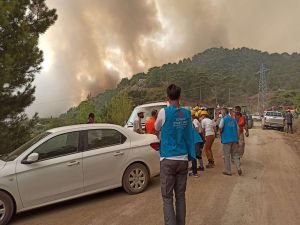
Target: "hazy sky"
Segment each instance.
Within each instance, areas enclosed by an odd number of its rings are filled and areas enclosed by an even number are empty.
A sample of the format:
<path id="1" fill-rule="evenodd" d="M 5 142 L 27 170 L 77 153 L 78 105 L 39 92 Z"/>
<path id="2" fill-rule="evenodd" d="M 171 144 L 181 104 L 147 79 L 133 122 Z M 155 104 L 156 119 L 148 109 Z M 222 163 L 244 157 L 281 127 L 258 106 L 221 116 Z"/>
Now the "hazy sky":
<path id="1" fill-rule="evenodd" d="M 58 115 L 86 98 L 89 93 L 93 95 L 114 87 L 122 77 L 129 77 L 138 72 L 147 71 L 150 67 L 170 62 L 177 62 L 180 58 L 190 57 L 208 48 L 221 46 L 230 48 L 247 47 L 272 52 L 300 52 L 300 0 L 295 0 L 46 0 L 50 8 L 56 8 L 58 13 L 58 21 L 40 38 L 40 46 L 43 50 L 45 59 L 42 72 L 36 75 L 36 100 L 27 111 L 31 114 L 36 111 L 42 116 Z"/>

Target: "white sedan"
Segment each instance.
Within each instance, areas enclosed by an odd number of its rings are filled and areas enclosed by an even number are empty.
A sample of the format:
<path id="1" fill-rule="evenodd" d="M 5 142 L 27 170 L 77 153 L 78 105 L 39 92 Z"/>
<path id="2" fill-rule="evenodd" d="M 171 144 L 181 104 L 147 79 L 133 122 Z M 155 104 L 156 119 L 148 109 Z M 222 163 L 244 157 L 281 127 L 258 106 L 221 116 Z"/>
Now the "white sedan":
<path id="1" fill-rule="evenodd" d="M 7 224 L 14 214 L 23 211 L 82 196 L 123 186 L 126 192 L 133 194 L 139 193 L 145 190 L 149 182 L 150 178 L 159 174 L 159 142 L 156 136 L 148 134 L 138 134 L 120 126 L 108 124 L 85 124 L 81 125 L 69 126 L 52 129 L 38 136 L 11 153 L 0 158 L 0 225 Z"/>

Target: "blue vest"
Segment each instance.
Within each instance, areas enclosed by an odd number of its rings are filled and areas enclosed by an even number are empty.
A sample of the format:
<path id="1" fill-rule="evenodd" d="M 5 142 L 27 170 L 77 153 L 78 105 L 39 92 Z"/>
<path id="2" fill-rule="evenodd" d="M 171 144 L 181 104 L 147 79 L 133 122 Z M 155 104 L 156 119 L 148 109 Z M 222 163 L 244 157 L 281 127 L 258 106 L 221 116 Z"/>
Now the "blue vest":
<path id="1" fill-rule="evenodd" d="M 203 141 L 200 135 L 196 129 L 193 129 L 194 139 L 194 144 L 201 143 L 203 143 Z"/>
<path id="2" fill-rule="evenodd" d="M 222 144 L 232 143 L 236 143 L 239 141 L 238 136 L 238 126 L 236 120 L 227 115 L 228 116 L 223 117 L 224 123 L 223 130 L 222 128 L 221 140 Z"/>
<path id="3" fill-rule="evenodd" d="M 191 115 L 189 111 L 183 108 L 178 108 L 174 105 L 164 108 L 165 112 L 165 121 L 161 129 L 161 136 L 160 157 L 170 157 L 187 155 L 188 153 L 189 158 L 195 158 L 194 133 L 194 129 L 192 125 Z"/>

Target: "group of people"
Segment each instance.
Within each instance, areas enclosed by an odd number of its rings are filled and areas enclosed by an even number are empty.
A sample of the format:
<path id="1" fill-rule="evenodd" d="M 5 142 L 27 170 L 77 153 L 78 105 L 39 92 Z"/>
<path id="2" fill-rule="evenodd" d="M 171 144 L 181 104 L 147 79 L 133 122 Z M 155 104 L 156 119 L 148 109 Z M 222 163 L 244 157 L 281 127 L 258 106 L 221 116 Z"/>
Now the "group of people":
<path id="1" fill-rule="evenodd" d="M 141 134 L 145 133 L 158 135 L 159 133 L 159 132 L 155 130 L 155 122 L 158 116 L 158 111 L 155 109 L 153 109 L 151 113 L 151 117 L 147 118 L 145 125 L 145 130 L 143 129 L 142 124 L 142 120 L 144 117 L 144 113 L 143 111 L 139 111 L 137 114 L 137 118 L 134 120 L 133 125 L 133 131 L 138 133 Z"/>
<path id="2" fill-rule="evenodd" d="M 198 177 L 197 170 L 204 171 L 204 165 L 202 157 L 202 148 L 205 151 L 208 162 L 205 168 L 215 168 L 215 162 L 212 147 L 219 129 L 224 155 L 224 175 L 231 176 L 231 163 L 235 164 L 239 175 L 243 175 L 240 165 L 240 160 L 244 153 L 245 144 L 244 135 L 249 136 L 246 120 L 241 113 L 241 107 L 236 106 L 234 112 L 229 115 L 229 111 L 226 107 L 221 110 L 221 115 L 217 124 L 210 119 L 207 111 L 196 108 L 190 111 L 180 106 L 181 88 L 172 83 L 166 90 L 169 104 L 169 106 L 164 108 L 159 111 L 155 110 L 151 111 L 151 117 L 146 120 L 145 127 L 145 131 L 142 126 L 142 120 L 144 117 L 144 112 L 138 112 L 138 116 L 133 123 L 133 130 L 139 134 L 148 133 L 157 135 L 160 140 L 160 180 L 163 203 L 164 220 L 166 225 L 184 225 L 186 216 L 186 203 L 185 196 L 188 172 L 189 161 L 192 161 L 192 171 L 189 176 Z M 94 113 L 89 115 L 88 123 L 95 123 L 95 118 Z M 174 208 L 174 194 L 176 199 Z M 197 161 L 199 161 L 199 167 L 197 167 Z"/>
<path id="3" fill-rule="evenodd" d="M 163 203 L 164 220 L 166 225 L 184 225 L 186 214 L 186 203 L 185 196 L 188 171 L 188 161 L 192 161 L 192 176 L 197 176 L 197 160 L 199 160 L 199 170 L 204 170 L 202 151 L 203 144 L 208 160 L 207 168 L 213 168 L 215 164 L 211 148 L 216 136 L 216 124 L 212 120 L 208 118 L 208 112 L 204 110 L 200 112 L 190 111 L 180 106 L 181 88 L 171 83 L 166 90 L 167 94 L 169 106 L 162 109 L 158 112 L 153 111 L 151 119 L 147 120 L 146 125 L 146 132 L 150 132 L 150 130 L 159 136 L 160 140 L 160 180 Z M 242 176 L 242 171 L 240 167 L 240 160 L 244 151 L 241 147 L 240 142 L 243 142 L 244 130 L 247 137 L 249 134 L 245 119 L 240 112 L 240 107 L 236 107 L 234 115 L 230 116 L 227 108 L 221 109 L 222 117 L 219 124 L 220 133 L 224 154 L 224 169 L 223 174 L 231 177 L 231 164 L 233 161 L 237 168 L 238 174 Z M 137 132 L 143 132 L 138 118 L 134 129 Z M 144 116 L 140 113 L 139 117 L 140 119 Z M 176 199 L 174 208 L 174 194 Z"/>

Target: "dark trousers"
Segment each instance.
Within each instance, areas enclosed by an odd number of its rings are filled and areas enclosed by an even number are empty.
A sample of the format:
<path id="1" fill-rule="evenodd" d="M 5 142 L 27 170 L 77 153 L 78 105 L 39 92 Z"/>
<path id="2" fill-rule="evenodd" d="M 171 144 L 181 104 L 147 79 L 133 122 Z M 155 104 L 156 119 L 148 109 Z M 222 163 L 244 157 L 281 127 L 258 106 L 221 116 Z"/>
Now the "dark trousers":
<path id="1" fill-rule="evenodd" d="M 293 133 L 293 124 L 291 123 L 287 123 L 287 133 Z"/>
<path id="2" fill-rule="evenodd" d="M 163 208 L 165 225 L 185 225 L 186 209 L 186 203 L 185 196 L 187 179 L 188 167 L 188 161 L 178 160 L 171 160 L 165 159 L 160 162 L 160 176 L 161 190 L 163 202 Z M 173 203 L 173 193 L 175 193 L 175 197 L 176 201 L 175 204 L 176 212 L 175 214 Z"/>

